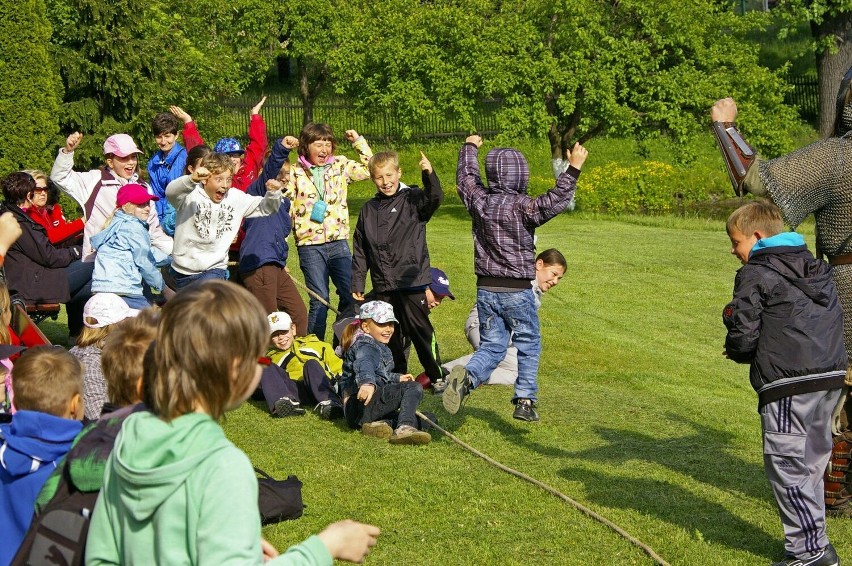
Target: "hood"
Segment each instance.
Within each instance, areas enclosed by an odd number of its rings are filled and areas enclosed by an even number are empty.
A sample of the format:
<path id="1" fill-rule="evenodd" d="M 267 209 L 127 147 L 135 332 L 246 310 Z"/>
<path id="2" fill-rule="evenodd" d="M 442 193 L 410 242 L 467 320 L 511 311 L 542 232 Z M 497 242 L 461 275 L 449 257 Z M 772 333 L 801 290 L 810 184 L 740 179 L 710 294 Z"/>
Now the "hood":
<path id="1" fill-rule="evenodd" d="M 529 180 L 529 168 L 526 158 L 519 151 L 509 148 L 495 148 L 488 152 L 485 163 L 485 171 L 490 193 L 503 193 L 526 194 Z"/>
<path id="2" fill-rule="evenodd" d="M 82 429 L 82 422 L 74 420 L 67 419 L 36 411 L 20 410 L 15 413 L 11 423 L 0 425 L 0 431 L 4 441 L 0 449 L 0 465 L 13 477 L 25 476 L 45 466 L 55 467 L 59 460 L 63 458 L 70 448 L 73 440 Z"/>
<path id="3" fill-rule="evenodd" d="M 798 288 L 815 303 L 824 306 L 829 305 L 833 292 L 833 282 L 830 265 L 815 258 L 806 248 L 803 237 L 797 233 L 787 232 L 772 237 L 759 240 L 752 250 L 748 263 L 764 266 L 775 271 L 784 278 L 792 285 Z"/>
<path id="4" fill-rule="evenodd" d="M 91 237 L 90 242 L 93 249 L 97 250 L 115 234 L 127 223 L 135 221 L 141 223 L 147 227 L 146 223 L 139 219 L 127 214 L 120 210 L 116 210 L 112 220 L 109 225 L 104 229 Z"/>
<path id="5" fill-rule="evenodd" d="M 135 520 L 146 521 L 166 499 L 183 486 L 187 478 L 207 457 L 221 449 L 231 446 L 220 426 L 208 415 L 199 413 L 189 413 L 167 423 L 150 412 L 138 412 L 126 419 L 118 436 L 113 454 L 115 474 L 119 477 L 117 484 L 120 498 Z"/>

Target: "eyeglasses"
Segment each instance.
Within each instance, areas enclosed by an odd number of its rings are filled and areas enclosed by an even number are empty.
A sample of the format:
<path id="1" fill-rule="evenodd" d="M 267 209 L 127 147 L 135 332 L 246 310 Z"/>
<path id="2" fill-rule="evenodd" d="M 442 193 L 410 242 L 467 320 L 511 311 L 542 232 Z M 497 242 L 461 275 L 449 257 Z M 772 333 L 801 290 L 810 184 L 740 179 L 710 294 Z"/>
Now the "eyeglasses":
<path id="1" fill-rule="evenodd" d="M 262 356 L 257 358 L 257 363 L 262 366 L 270 366 L 272 363 L 272 358 Z"/>
<path id="2" fill-rule="evenodd" d="M 47 192 L 47 187 L 42 187 L 36 186 L 33 190 L 33 192 Z"/>

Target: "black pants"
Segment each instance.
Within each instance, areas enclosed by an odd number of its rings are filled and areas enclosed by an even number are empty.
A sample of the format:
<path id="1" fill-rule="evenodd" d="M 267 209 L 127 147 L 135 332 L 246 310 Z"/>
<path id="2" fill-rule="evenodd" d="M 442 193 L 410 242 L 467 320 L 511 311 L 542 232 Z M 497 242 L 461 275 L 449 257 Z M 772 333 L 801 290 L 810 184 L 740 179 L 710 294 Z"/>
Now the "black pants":
<path id="1" fill-rule="evenodd" d="M 388 384 L 377 387 L 369 404 L 365 405 L 357 399 L 357 395 L 353 393 L 347 401 L 345 409 L 345 415 L 347 422 L 351 428 L 359 428 L 366 423 L 383 420 L 389 420 L 394 428 L 401 425 L 410 425 L 417 428 L 420 423 L 415 414 L 423 396 L 423 389 L 419 383 L 412 381 Z"/>
<path id="2" fill-rule="evenodd" d="M 388 345 L 394 356 L 394 371 L 403 374 L 408 373 L 406 351 L 409 345 L 413 345 L 426 374 L 432 382 L 442 378 L 441 363 L 436 334 L 429 318 L 430 310 L 426 301 L 425 289 L 421 291 L 396 291 L 375 293 L 375 299 L 390 303 L 393 307 L 396 317 L 399 321 Z"/>
<path id="3" fill-rule="evenodd" d="M 264 368 L 261 378 L 260 386 L 271 413 L 273 411 L 275 402 L 284 397 L 300 403 L 313 405 L 330 400 L 338 405 L 342 405 L 340 397 L 334 391 L 331 384 L 320 363 L 314 360 L 310 360 L 305 363 L 303 371 L 303 380 L 293 381 L 280 366 L 273 364 Z"/>

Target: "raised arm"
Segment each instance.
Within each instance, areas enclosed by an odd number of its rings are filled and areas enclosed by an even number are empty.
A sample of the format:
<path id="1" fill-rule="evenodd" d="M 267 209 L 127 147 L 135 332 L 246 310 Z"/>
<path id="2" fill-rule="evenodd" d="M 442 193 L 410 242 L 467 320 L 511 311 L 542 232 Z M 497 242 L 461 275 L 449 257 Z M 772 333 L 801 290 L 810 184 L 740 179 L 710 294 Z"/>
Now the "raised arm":
<path id="1" fill-rule="evenodd" d="M 487 191 L 482 181 L 478 159 L 478 150 L 482 143 L 482 138 L 477 135 L 470 135 L 462 146 L 459 154 L 456 178 L 457 182 L 457 191 L 462 201 L 468 209 L 472 203 L 477 198 L 485 195 Z"/>
<path id="2" fill-rule="evenodd" d="M 429 220 L 443 202 L 444 196 L 440 182 L 425 154 L 421 150 L 421 159 L 419 164 L 421 169 L 421 178 L 424 189 L 420 195 L 420 199 L 417 204 L 419 219 L 425 222 Z"/>
<path id="3" fill-rule="evenodd" d="M 74 152 L 83 139 L 83 135 L 77 131 L 68 136 L 65 146 L 59 150 L 50 173 L 50 178 L 61 190 L 69 195 L 83 207 L 89 198 L 94 187 L 101 177 L 100 169 L 87 172 L 78 172 L 73 170 L 74 160 Z"/>
<path id="4" fill-rule="evenodd" d="M 369 161 L 373 154 L 372 150 L 364 137 L 358 134 L 357 130 L 346 130 L 345 134 L 346 138 L 353 146 L 359 156 L 360 163 L 349 159 L 344 169 L 344 174 L 349 181 L 359 181 L 371 178 L 370 177 L 368 166 Z"/>

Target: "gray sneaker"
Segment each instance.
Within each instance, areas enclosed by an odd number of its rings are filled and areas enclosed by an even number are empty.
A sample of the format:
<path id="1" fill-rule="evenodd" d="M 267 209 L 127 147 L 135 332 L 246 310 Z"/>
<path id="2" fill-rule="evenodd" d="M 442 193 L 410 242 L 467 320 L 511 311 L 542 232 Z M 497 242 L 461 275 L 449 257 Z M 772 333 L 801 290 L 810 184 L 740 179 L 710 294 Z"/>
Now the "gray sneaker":
<path id="1" fill-rule="evenodd" d="M 425 431 L 421 431 L 410 425 L 400 425 L 393 433 L 388 442 L 392 444 L 404 444 L 417 445 L 428 444 L 431 440 L 431 435 Z"/>
<path id="2" fill-rule="evenodd" d="M 276 417 L 282 417 L 302 415 L 305 414 L 305 409 L 301 407 L 299 403 L 292 400 L 288 397 L 282 397 L 274 403 L 272 415 Z"/>
<path id="3" fill-rule="evenodd" d="M 441 379 L 434 381 L 431 385 L 432 393 L 435 395 L 442 395 L 447 388 L 448 382 L 446 379 Z"/>
<path id="4" fill-rule="evenodd" d="M 382 439 L 386 439 L 392 436 L 393 430 L 390 424 L 386 421 L 373 421 L 362 425 L 361 432 L 366 436 Z"/>
<path id="5" fill-rule="evenodd" d="M 447 378 L 447 385 L 442 396 L 442 403 L 446 411 L 451 414 L 457 414 L 463 402 L 470 392 L 472 387 L 468 373 L 464 366 L 458 365 L 453 367 Z"/>
<path id="6" fill-rule="evenodd" d="M 806 556 L 796 557 L 790 557 L 780 562 L 773 564 L 773 566 L 839 566 L 840 562 L 839 558 L 833 546 L 829 544 L 821 550 Z"/>
<path id="7" fill-rule="evenodd" d="M 513 413 L 513 418 L 519 420 L 530 422 L 535 422 L 539 421 L 539 416 L 535 408 L 535 402 L 529 399 L 519 398 L 516 403 L 516 407 Z"/>

